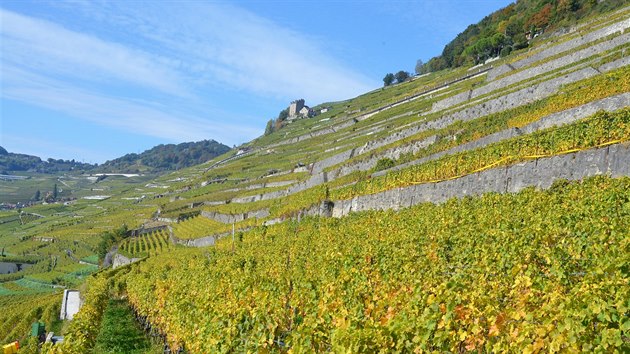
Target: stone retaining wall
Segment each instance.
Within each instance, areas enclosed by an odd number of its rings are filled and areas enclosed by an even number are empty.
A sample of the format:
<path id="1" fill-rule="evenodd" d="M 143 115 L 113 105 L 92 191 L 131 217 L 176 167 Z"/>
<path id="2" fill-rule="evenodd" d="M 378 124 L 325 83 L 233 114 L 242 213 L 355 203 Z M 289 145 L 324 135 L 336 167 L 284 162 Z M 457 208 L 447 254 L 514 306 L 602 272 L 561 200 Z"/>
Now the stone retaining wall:
<path id="1" fill-rule="evenodd" d="M 522 106 L 539 100 L 547 97 L 557 92 L 560 87 L 565 85 L 589 78 L 599 74 L 598 70 L 588 67 L 569 74 L 536 84 L 502 96 L 497 98 L 486 101 L 445 116 L 441 119 L 424 123 L 432 129 L 441 129 L 457 121 L 468 121 L 492 114 Z"/>
<path id="2" fill-rule="evenodd" d="M 261 219 L 265 218 L 269 216 L 269 209 L 260 209 L 262 210 L 251 211 L 246 213 L 230 214 L 224 214 L 216 212 L 210 211 L 201 211 L 201 216 L 219 222 L 228 224 L 243 221 L 250 218 L 254 218 Z"/>
<path id="3" fill-rule="evenodd" d="M 366 171 L 375 167 L 378 161 L 384 158 L 397 159 L 404 154 L 415 154 L 438 141 L 438 135 L 433 135 L 418 141 L 388 149 L 377 154 L 375 154 L 367 158 L 342 166 L 334 171 L 330 171 L 329 175 L 331 180 L 345 176 L 356 171 Z"/>
<path id="4" fill-rule="evenodd" d="M 349 200 L 327 201 L 300 212 L 300 216 L 311 215 L 325 217 L 343 217 L 352 212 L 371 210 L 396 210 L 427 202 L 440 203 L 452 198 L 480 195 L 488 192 L 507 193 L 515 193 L 531 186 L 542 189 L 549 188 L 557 179 L 578 180 L 597 175 L 605 174 L 615 177 L 630 176 L 630 144 L 626 143 L 586 150 L 574 153 L 532 160 L 509 166 L 501 167 L 442 182 L 421 184 L 398 188 L 374 194 L 358 196 Z M 217 239 L 231 235 L 230 231 L 193 240 L 180 240 L 171 235 L 172 242 L 192 247 L 202 247 L 214 245 Z M 264 223 L 270 225 L 284 221 L 284 219 L 274 219 Z M 243 233 L 251 228 L 237 230 Z"/>
<path id="5" fill-rule="evenodd" d="M 272 225 L 290 219 L 295 218 L 299 219 L 304 216 L 309 216 L 332 217 L 333 203 L 329 201 L 323 201 L 321 204 L 314 205 L 307 209 L 300 211 L 298 215 L 296 216 L 284 218 L 279 218 L 267 220 L 262 224 L 266 225 Z M 180 244 L 191 247 L 205 247 L 214 245 L 218 239 L 231 235 L 232 231 L 219 234 L 211 235 L 205 237 L 189 240 L 181 240 L 171 235 L 171 239 L 173 243 Z M 235 232 L 245 232 L 251 229 L 251 227 L 235 230 Z"/>
<path id="6" fill-rule="evenodd" d="M 486 88 L 482 87 L 476 90 L 464 92 L 435 103 L 431 112 L 436 112 L 466 101 L 470 99 L 526 79 L 554 69 L 564 61 L 565 65 L 592 55 L 612 48 L 627 41 L 626 35 L 591 47 L 554 61 L 550 64 L 527 70 L 510 79 Z M 487 73 L 487 81 L 493 81 L 499 76 L 511 71 L 528 66 L 552 56 L 560 54 L 573 48 L 581 46 L 615 33 L 623 33 L 630 25 L 630 20 L 627 19 L 587 34 L 583 36 L 557 44 L 516 62 L 507 64 L 478 73 L 464 79 Z M 270 145 L 269 148 L 300 142 L 310 138 L 332 133 L 353 125 L 357 122 L 368 118 L 385 110 L 410 101 L 427 94 L 431 92 L 428 92 L 413 96 L 392 104 L 384 106 L 352 119 L 345 120 L 336 125 L 305 134 Z"/>
<path id="7" fill-rule="evenodd" d="M 427 130 L 446 128 L 457 121 L 467 121 L 521 106 L 549 96 L 557 92 L 561 86 L 581 80 L 628 65 L 630 61 L 630 57 L 625 57 L 614 62 L 603 65 L 596 69 L 590 67 L 571 73 L 559 78 L 555 78 L 476 105 L 451 114 L 446 115 L 441 118 L 416 125 L 397 132 L 386 137 L 369 142 L 360 148 L 354 149 L 352 156 L 357 156 Z M 352 172 L 352 166 L 343 166 L 329 173 L 329 179 L 338 178 Z M 356 162 L 355 164 L 359 170 L 367 170 L 373 167 L 380 157 L 365 162 Z M 342 164 L 342 154 L 337 154 L 337 161 Z"/>
<path id="8" fill-rule="evenodd" d="M 120 254 L 116 253 L 113 257 L 112 267 L 114 269 L 121 266 L 129 264 L 134 263 L 142 259 L 143 258 L 129 258 Z"/>
<path id="9" fill-rule="evenodd" d="M 586 79 L 601 73 L 610 71 L 630 64 L 630 57 L 625 57 L 613 62 L 605 64 L 596 69 L 589 67 L 568 74 L 561 77 L 551 79 L 494 99 L 464 109 L 447 115 L 439 119 L 405 129 L 383 138 L 372 141 L 357 149 L 350 149 L 318 162 L 314 164 L 312 172 L 316 177 L 308 181 L 294 186 L 293 191 L 279 191 L 257 196 L 238 198 L 232 201 L 239 203 L 245 203 L 260 200 L 272 199 L 288 195 L 306 189 L 305 186 L 313 186 L 315 180 L 327 179 L 326 174 L 321 173 L 324 169 L 344 162 L 356 155 L 362 154 L 429 129 L 441 129 L 459 120 L 465 121 L 479 118 L 483 116 L 518 107 L 552 95 L 563 85 Z M 626 41 L 630 40 L 630 34 L 599 44 L 594 47 L 598 50 L 604 50 L 610 46 L 615 47 L 619 45 L 619 40 Z M 456 100 L 460 95 L 468 100 L 473 96 L 478 96 L 484 91 L 474 94 L 474 90 L 451 97 L 446 100 Z M 347 167 L 342 167 L 343 171 L 337 170 L 329 175 L 339 177 L 352 172 Z M 359 170 L 366 170 L 374 166 L 373 161 L 368 163 L 360 163 Z M 535 68 L 530 71 L 526 71 L 523 75 L 536 75 Z M 592 55 L 598 52 L 591 48 L 584 49 Z M 571 55 L 574 60 L 587 52 Z M 561 62 L 552 61 L 551 67 Z M 476 90 L 487 90 L 482 87 Z M 614 29 L 621 27 L 609 26 Z"/>
<path id="10" fill-rule="evenodd" d="M 360 151 L 366 152 L 405 138 L 423 131 L 435 129 L 442 129 L 449 126 L 459 120 L 464 121 L 474 120 L 487 115 L 530 103 L 555 92 L 563 84 L 570 83 L 608 71 L 628 64 L 629 58 L 623 58 L 597 70 L 592 68 L 586 68 L 573 73 L 555 81 L 545 82 L 469 108 L 433 121 L 429 121 L 367 144 Z M 358 170 L 365 171 L 374 167 L 377 161 L 386 155 L 378 154 L 364 160 L 360 160 L 346 166 L 342 166 L 328 173 L 322 172 L 315 174 L 307 181 L 295 184 L 286 190 L 281 190 L 259 195 L 236 198 L 231 202 L 243 203 L 280 198 L 298 192 L 346 175 Z M 546 124 L 557 121 L 557 126 L 589 116 L 599 110 L 613 111 L 628 106 L 628 94 L 621 94 L 551 115 L 540 120 Z M 393 168 L 402 168 L 413 164 L 417 164 L 448 154 L 479 147 L 527 132 L 542 129 L 537 127 L 537 121 L 519 132 L 516 130 L 499 132 L 470 143 L 463 144 L 459 147 L 402 165 Z M 322 166 L 329 166 L 346 161 L 355 155 L 355 148 L 336 155 L 328 159 Z M 385 151 L 393 156 L 404 151 L 404 146 Z M 421 145 L 432 143 L 433 137 L 429 137 L 427 141 L 420 142 Z M 503 108 L 507 104 L 510 108 Z"/>
<path id="11" fill-rule="evenodd" d="M 520 129 L 516 128 L 512 128 L 483 137 L 474 141 L 462 144 L 447 150 L 436 153 L 404 164 L 398 165 L 387 170 L 377 172 L 371 175 L 374 177 L 380 176 L 392 171 L 403 169 L 411 166 L 420 164 L 437 159 L 443 156 L 484 147 L 490 144 L 521 135 L 556 126 L 560 126 L 572 123 L 592 115 L 599 111 L 605 111 L 612 112 L 630 106 L 630 93 L 624 93 L 599 100 L 563 111 L 551 114 L 536 121 Z"/>
<path id="12" fill-rule="evenodd" d="M 321 172 L 328 167 L 333 166 L 349 159 L 354 155 L 354 149 L 350 149 L 340 153 L 327 158 L 320 161 L 318 161 L 313 164 L 312 173 L 317 174 Z"/>
<path id="13" fill-rule="evenodd" d="M 579 180 L 596 175 L 607 174 L 613 177 L 630 176 L 630 143 L 613 145 L 608 147 L 592 149 L 569 154 L 533 160 L 509 166 L 497 168 L 438 183 L 429 183 L 394 189 L 379 193 L 368 195 L 358 196 L 349 200 L 335 201 L 332 216 L 341 217 L 357 211 L 374 210 L 399 209 L 426 202 L 441 203 L 451 198 L 478 195 L 489 192 L 508 193 L 514 193 L 531 186 L 542 189 L 549 188 L 556 179 Z"/>
<path id="14" fill-rule="evenodd" d="M 372 141 L 357 149 L 350 149 L 313 164 L 312 175 L 307 181 L 294 184 L 287 189 L 257 195 L 233 198 L 232 203 L 249 203 L 257 201 L 274 199 L 293 194 L 348 174 L 356 170 L 368 170 L 373 167 L 378 159 L 383 158 L 379 156 L 363 161 L 359 161 L 350 166 L 342 166 L 328 173 L 322 171 L 328 167 L 343 163 L 353 157 L 373 150 L 427 130 L 442 129 L 458 121 L 470 121 L 484 116 L 519 107 L 550 96 L 558 91 L 561 86 L 569 84 L 595 76 L 630 64 L 630 57 L 625 57 L 596 68 L 589 67 L 524 88 L 497 98 L 486 101 L 444 116 L 438 119 L 422 123 L 402 130 L 383 138 Z M 401 155 L 395 151 L 402 146 L 390 151 L 392 156 Z"/>
<path id="15" fill-rule="evenodd" d="M 462 77 L 420 93 L 413 95 L 392 103 L 380 107 L 353 118 L 349 119 L 331 127 L 325 128 L 305 134 L 270 145 L 270 148 L 288 144 L 296 143 L 310 138 L 327 134 L 333 133 L 353 125 L 358 122 L 365 120 L 375 115 L 384 111 L 412 101 L 424 96 L 428 95 L 441 90 L 454 84 L 463 81 L 485 74 L 492 68 L 483 68 L 474 73 Z"/>

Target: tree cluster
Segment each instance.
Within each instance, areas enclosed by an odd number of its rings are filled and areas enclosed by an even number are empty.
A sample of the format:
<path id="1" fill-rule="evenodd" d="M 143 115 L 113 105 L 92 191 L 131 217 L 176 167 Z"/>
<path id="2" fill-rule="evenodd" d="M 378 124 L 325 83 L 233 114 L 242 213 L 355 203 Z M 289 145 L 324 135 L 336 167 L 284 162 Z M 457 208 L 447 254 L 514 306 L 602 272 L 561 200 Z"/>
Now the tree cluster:
<path id="1" fill-rule="evenodd" d="M 395 83 L 401 83 L 405 81 L 410 78 L 410 73 L 406 71 L 401 70 L 395 74 L 391 73 L 386 74 L 384 78 L 383 77 L 384 86 L 389 86 Z"/>
<path id="2" fill-rule="evenodd" d="M 284 123 L 288 117 L 289 113 L 289 111 L 288 107 L 279 112 L 278 117 L 275 119 L 270 119 L 267 123 L 264 134 L 265 136 L 270 134 L 281 129 L 284 125 L 286 123 Z"/>
<path id="3" fill-rule="evenodd" d="M 77 170 L 92 170 L 97 165 L 83 163 L 72 160 L 54 159 L 50 158 L 45 161 L 38 157 L 24 154 L 10 153 L 2 147 L 0 147 L 0 173 L 7 174 L 11 171 L 23 171 L 43 173 L 53 173 Z"/>
<path id="4" fill-rule="evenodd" d="M 579 19 L 595 13 L 601 13 L 621 7 L 625 4 L 626 0 L 609 0 L 605 1 L 589 0 L 520 0 L 487 16 L 478 23 L 469 26 L 453 40 L 445 46 L 441 54 L 422 64 L 420 60 L 414 71 L 419 74 L 467 65 L 483 63 L 490 58 L 509 55 L 512 51 L 527 47 L 531 39 L 539 34 L 555 29 L 572 25 Z"/>
<path id="5" fill-rule="evenodd" d="M 70 171 L 78 171 L 128 173 L 135 173 L 140 171 L 157 173 L 167 171 L 171 171 L 203 163 L 230 150 L 228 146 L 212 140 L 205 140 L 197 142 L 189 142 L 178 144 L 161 144 L 139 154 L 131 153 L 116 159 L 108 161 L 101 165 L 78 162 L 74 160 L 50 159 L 42 161 L 40 157 L 23 154 L 10 153 L 0 146 L 0 173 L 7 174 L 11 171 L 23 171 L 43 173 L 54 173 Z"/>
<path id="6" fill-rule="evenodd" d="M 128 229 L 126 225 L 122 225 L 122 226 L 114 230 L 105 232 L 101 234 L 101 239 L 98 244 L 96 248 L 96 252 L 99 257 L 99 260 L 102 261 L 112 246 L 127 237 L 127 233 Z"/>

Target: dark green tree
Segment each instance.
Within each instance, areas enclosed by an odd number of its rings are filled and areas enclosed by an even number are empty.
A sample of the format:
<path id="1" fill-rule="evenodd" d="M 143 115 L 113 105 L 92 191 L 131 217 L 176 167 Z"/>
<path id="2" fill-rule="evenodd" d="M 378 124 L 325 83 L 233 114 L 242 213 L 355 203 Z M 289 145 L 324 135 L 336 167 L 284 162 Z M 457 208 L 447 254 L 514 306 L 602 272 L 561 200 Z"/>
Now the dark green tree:
<path id="1" fill-rule="evenodd" d="M 56 200 L 58 196 L 58 189 L 57 184 L 54 184 L 53 192 L 52 196 L 54 200 Z"/>
<path id="2" fill-rule="evenodd" d="M 100 260 L 102 261 L 113 245 L 119 242 L 127 237 L 128 229 L 126 225 L 122 225 L 122 226 L 118 228 L 111 231 L 107 231 L 101 234 L 101 239 L 97 246 L 95 251 L 98 255 Z"/>
<path id="3" fill-rule="evenodd" d="M 383 79 L 384 85 L 384 86 L 388 86 L 392 84 L 393 83 L 395 79 L 394 74 L 390 73 L 388 73 L 388 75 L 387 73 Z"/>
<path id="4" fill-rule="evenodd" d="M 384 158 L 379 160 L 378 160 L 376 165 L 374 168 L 375 171 L 380 171 L 388 169 L 394 166 L 395 165 L 395 161 L 389 158 Z"/>
<path id="5" fill-rule="evenodd" d="M 288 108 L 285 109 L 281 111 L 280 112 L 278 116 L 278 120 L 283 121 L 287 119 L 288 117 Z"/>
<path id="6" fill-rule="evenodd" d="M 271 119 L 267 122 L 264 134 L 265 136 L 270 134 L 273 133 L 274 129 L 274 121 L 275 120 Z"/>
<path id="7" fill-rule="evenodd" d="M 41 198 L 41 194 L 40 190 L 37 190 L 32 198 L 33 201 L 39 201 Z"/>
<path id="8" fill-rule="evenodd" d="M 397 83 L 401 83 L 408 79 L 410 76 L 409 72 L 408 72 L 401 70 L 395 74 L 395 78 Z"/>
<path id="9" fill-rule="evenodd" d="M 426 71 L 425 65 L 421 59 L 418 59 L 416 63 L 415 69 L 415 73 L 418 75 L 424 74 Z"/>

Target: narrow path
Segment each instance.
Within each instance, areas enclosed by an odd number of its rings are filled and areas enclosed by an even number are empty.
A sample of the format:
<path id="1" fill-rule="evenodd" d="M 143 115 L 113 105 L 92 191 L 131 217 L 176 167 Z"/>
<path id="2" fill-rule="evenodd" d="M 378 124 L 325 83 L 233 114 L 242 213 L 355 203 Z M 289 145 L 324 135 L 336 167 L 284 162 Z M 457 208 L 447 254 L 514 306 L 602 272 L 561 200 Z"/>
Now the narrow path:
<path id="1" fill-rule="evenodd" d="M 153 345 L 150 340 L 145 334 L 136 320 L 131 309 L 125 300 L 110 299 L 103 316 L 93 353 L 127 353 L 131 354 L 160 353 L 164 353 L 160 345 Z"/>

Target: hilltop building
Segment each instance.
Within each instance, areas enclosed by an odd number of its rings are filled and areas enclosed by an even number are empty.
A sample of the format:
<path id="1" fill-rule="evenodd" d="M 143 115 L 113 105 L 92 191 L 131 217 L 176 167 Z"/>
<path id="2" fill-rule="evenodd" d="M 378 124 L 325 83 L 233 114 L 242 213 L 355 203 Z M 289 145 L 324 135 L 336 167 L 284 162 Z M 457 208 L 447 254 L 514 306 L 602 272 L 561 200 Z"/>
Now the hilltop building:
<path id="1" fill-rule="evenodd" d="M 288 112 L 289 117 L 297 117 L 300 111 L 304 106 L 305 108 L 305 100 L 303 99 L 297 99 L 299 100 L 292 101 L 289 106 L 289 114 Z"/>
<path id="2" fill-rule="evenodd" d="M 305 105 L 304 99 L 297 99 L 299 100 L 292 101 L 288 108 L 288 120 L 291 121 L 295 120 L 299 118 L 307 118 L 313 116 L 313 110 L 309 106 Z"/>

